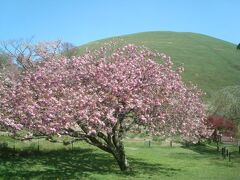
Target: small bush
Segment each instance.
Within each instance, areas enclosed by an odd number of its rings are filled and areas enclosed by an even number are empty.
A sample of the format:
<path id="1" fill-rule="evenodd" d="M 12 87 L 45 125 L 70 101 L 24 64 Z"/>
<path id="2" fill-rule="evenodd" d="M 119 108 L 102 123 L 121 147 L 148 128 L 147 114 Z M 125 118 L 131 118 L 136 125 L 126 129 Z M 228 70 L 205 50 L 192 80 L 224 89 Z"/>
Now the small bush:
<path id="1" fill-rule="evenodd" d="M 209 127 L 210 128 L 214 130 L 214 132 L 212 136 L 213 140 L 217 141 L 217 137 L 218 135 L 222 135 L 230 137 L 235 137 L 237 132 L 237 126 L 235 122 L 225 118 L 225 117 L 213 115 L 211 116 L 210 116 L 206 119 L 206 123 Z"/>

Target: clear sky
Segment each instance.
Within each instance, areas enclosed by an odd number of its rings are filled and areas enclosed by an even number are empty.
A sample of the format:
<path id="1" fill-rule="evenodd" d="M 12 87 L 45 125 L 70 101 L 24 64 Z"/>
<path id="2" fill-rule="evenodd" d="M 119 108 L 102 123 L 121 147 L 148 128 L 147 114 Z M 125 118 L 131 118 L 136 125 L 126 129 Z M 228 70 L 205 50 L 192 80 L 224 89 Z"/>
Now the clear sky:
<path id="1" fill-rule="evenodd" d="M 36 41 L 61 39 L 72 43 L 78 45 L 91 41 L 107 37 L 146 31 L 166 31 L 195 32 L 210 35 L 236 44 L 240 42 L 240 0 L 0 0 L 0 40 L 27 38 L 34 36 Z"/>

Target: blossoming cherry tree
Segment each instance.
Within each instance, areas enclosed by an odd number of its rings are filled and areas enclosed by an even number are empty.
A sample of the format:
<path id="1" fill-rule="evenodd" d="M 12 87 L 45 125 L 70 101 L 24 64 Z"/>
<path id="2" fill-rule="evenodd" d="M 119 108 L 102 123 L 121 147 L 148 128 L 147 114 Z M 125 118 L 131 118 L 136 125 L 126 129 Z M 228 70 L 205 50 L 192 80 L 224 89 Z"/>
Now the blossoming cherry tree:
<path id="1" fill-rule="evenodd" d="M 128 170 L 129 165 L 125 153 L 123 141 L 124 135 L 129 131 L 137 127 L 143 127 L 149 132 L 155 135 L 168 136 L 176 135 L 184 138 L 192 139 L 197 138 L 206 132 L 206 128 L 204 124 L 205 112 L 200 98 L 201 92 L 194 86 L 189 87 L 184 84 L 181 78 L 181 69 L 174 70 L 172 60 L 164 54 L 151 51 L 145 48 L 132 45 L 128 45 L 109 52 L 107 48 L 102 48 L 98 51 L 69 59 L 62 57 L 54 57 L 37 64 L 34 70 L 23 72 L 17 80 L 10 82 L 0 81 L 0 126 L 12 130 L 25 129 L 34 133 L 48 134 L 65 134 L 83 139 L 88 143 L 93 145 L 113 155 L 122 171 Z"/>

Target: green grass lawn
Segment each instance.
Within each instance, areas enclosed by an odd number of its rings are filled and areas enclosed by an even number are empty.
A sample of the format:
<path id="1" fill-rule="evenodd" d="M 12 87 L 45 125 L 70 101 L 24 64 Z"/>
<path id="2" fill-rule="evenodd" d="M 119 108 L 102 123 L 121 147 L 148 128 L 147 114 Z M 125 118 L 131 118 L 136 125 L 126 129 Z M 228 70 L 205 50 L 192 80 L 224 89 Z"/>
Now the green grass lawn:
<path id="1" fill-rule="evenodd" d="M 0 153 L 0 179 L 87 179 L 161 179 L 240 179 L 240 156 L 237 151 L 237 147 L 232 147 L 233 157 L 231 162 L 222 158 L 220 153 L 217 153 L 215 147 L 207 146 L 194 146 L 186 147 L 177 145 L 172 148 L 157 142 L 153 142 L 150 148 L 143 141 L 134 141 L 130 139 L 125 141 L 127 155 L 132 168 L 132 172 L 124 173 L 120 172 L 118 167 L 111 155 L 106 153 L 83 142 L 75 143 L 73 149 L 71 145 L 65 146 L 58 143 L 51 143 L 44 140 L 39 140 L 40 152 L 37 152 L 38 141 L 32 142 L 21 142 L 7 141 L 10 147 L 15 146 L 16 149 L 14 153 L 10 150 L 9 151 Z M 35 152 L 31 151 L 35 148 Z"/>

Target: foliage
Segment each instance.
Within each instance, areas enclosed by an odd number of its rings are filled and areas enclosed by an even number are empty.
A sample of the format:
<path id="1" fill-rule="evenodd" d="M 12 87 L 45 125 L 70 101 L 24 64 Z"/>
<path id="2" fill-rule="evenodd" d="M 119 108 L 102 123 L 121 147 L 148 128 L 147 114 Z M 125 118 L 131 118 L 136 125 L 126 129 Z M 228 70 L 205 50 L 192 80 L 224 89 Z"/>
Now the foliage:
<path id="1" fill-rule="evenodd" d="M 219 135 L 223 135 L 228 136 L 235 137 L 237 129 L 237 128 L 236 124 L 232 121 L 224 118 L 225 117 L 217 116 L 209 116 L 206 121 L 207 124 L 210 128 L 215 130 L 216 133 L 217 131 Z"/>
<path id="2" fill-rule="evenodd" d="M 212 98 L 211 100 L 211 104 L 210 113 L 216 115 L 222 116 L 227 118 L 233 120 L 235 123 L 240 124 L 240 86 L 238 85 L 234 86 L 229 86 L 219 90 L 216 93 Z"/>
<path id="3" fill-rule="evenodd" d="M 127 170 L 128 166 L 123 145 L 122 140 L 126 132 L 136 127 L 143 126 L 149 132 L 155 135 L 171 136 L 176 135 L 186 138 L 190 138 L 194 139 L 206 134 L 206 128 L 204 124 L 205 112 L 200 97 L 202 93 L 198 90 L 196 86 L 187 86 L 182 82 L 180 74 L 183 68 L 179 68 L 176 72 L 172 67 L 172 63 L 171 58 L 161 53 L 153 52 L 145 48 L 132 45 L 128 45 L 114 50 L 107 48 L 115 44 L 110 44 L 92 53 L 88 53 L 78 57 L 74 57 L 70 60 L 64 57 L 53 57 L 48 58 L 40 64 L 37 64 L 33 71 L 25 71 L 19 78 L 17 82 L 1 82 L 0 87 L 1 92 L 0 97 L 1 98 L 0 105 L 1 110 L 0 119 L 0 124 L 9 129 L 18 130 L 24 128 L 30 131 L 45 134 L 66 134 L 84 139 L 88 143 L 96 146 L 105 151 L 110 153 L 114 156 L 122 170 Z M 153 60 L 161 59 L 162 63 L 158 63 Z"/>
<path id="4" fill-rule="evenodd" d="M 240 42 L 237 46 L 237 49 L 240 50 Z"/>

